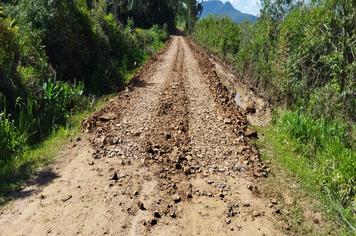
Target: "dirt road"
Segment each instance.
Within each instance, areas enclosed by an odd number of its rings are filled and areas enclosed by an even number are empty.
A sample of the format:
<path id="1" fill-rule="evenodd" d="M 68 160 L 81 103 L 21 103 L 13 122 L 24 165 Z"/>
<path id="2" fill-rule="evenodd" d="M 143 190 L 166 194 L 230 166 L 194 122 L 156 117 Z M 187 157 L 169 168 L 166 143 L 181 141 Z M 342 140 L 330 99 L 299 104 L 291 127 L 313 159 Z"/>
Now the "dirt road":
<path id="1" fill-rule="evenodd" d="M 232 96 L 221 84 L 210 60 L 186 39 L 182 37 L 173 37 L 166 49 L 150 62 L 136 77 L 126 91 L 122 92 L 105 107 L 83 123 L 85 133 L 61 153 L 56 162 L 52 165 L 36 180 L 21 192 L 18 198 L 0 211 L 0 235 L 194 235 L 283 235 L 275 226 L 273 203 L 262 197 L 258 189 L 258 179 L 268 175 L 269 169 L 260 160 L 258 151 L 251 143 L 256 133 L 248 126 L 247 113 L 235 106 Z"/>

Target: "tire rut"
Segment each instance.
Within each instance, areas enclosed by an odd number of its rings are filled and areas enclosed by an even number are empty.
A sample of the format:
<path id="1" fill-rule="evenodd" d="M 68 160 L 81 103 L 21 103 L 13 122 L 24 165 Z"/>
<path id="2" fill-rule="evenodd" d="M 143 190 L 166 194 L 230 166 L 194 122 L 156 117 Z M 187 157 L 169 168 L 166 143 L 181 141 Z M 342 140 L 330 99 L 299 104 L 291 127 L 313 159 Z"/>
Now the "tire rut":
<path id="1" fill-rule="evenodd" d="M 268 207 L 268 201 L 259 195 L 257 177 L 267 176 L 269 170 L 260 160 L 258 151 L 252 144 L 252 139 L 255 133 L 249 130 L 245 114 L 234 107 L 230 96 L 213 73 L 208 59 L 183 37 L 172 37 L 171 41 L 165 49 L 139 72 L 127 90 L 122 92 L 103 109 L 82 123 L 89 137 L 77 143 L 75 147 L 66 150 L 64 156 L 74 156 L 73 160 L 57 170 L 60 176 L 56 182 L 44 187 L 41 193 L 24 200 L 18 200 L 0 215 L 0 227 L 4 229 L 0 235 L 96 235 L 100 234 L 115 235 L 237 235 L 278 235 L 283 234 L 274 228 L 273 208 Z M 16 230 L 16 225 L 23 225 L 22 229 Z"/>

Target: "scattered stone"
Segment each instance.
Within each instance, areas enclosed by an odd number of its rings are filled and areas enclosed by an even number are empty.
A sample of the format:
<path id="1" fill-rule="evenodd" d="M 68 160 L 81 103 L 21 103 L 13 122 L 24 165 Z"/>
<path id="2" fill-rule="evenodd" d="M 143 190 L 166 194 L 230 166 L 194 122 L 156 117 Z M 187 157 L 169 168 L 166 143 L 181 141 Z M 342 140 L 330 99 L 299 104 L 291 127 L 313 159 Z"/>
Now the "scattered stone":
<path id="1" fill-rule="evenodd" d="M 191 174 L 191 168 L 188 166 L 186 166 L 182 169 L 184 170 L 184 174 L 187 175 Z"/>
<path id="2" fill-rule="evenodd" d="M 223 199 L 227 194 L 226 192 L 221 192 L 219 195 L 219 197 Z"/>
<path id="3" fill-rule="evenodd" d="M 72 198 L 72 195 L 68 195 L 64 197 L 60 200 L 63 202 L 66 202 Z"/>
<path id="4" fill-rule="evenodd" d="M 181 200 L 180 196 L 176 194 L 172 196 L 172 198 L 175 203 L 179 203 Z"/>
<path id="5" fill-rule="evenodd" d="M 218 188 L 225 189 L 226 187 L 227 186 L 223 183 L 219 183 L 218 186 Z"/>
<path id="6" fill-rule="evenodd" d="M 226 224 L 230 224 L 231 223 L 231 219 L 230 218 L 226 218 L 225 220 Z"/>
<path id="7" fill-rule="evenodd" d="M 254 194 L 257 195 L 259 195 L 260 191 L 259 193 L 259 190 L 257 186 L 250 185 L 249 184 L 247 188 Z"/>
<path id="8" fill-rule="evenodd" d="M 175 209 L 171 209 L 170 214 L 169 214 L 171 218 L 176 218 L 176 210 Z"/>
<path id="9" fill-rule="evenodd" d="M 193 160 L 193 157 L 190 155 L 188 155 L 184 158 L 188 159 L 186 160 L 189 161 L 189 162 Z"/>
<path id="10" fill-rule="evenodd" d="M 232 124 L 232 119 L 228 118 L 225 118 L 224 120 L 224 124 Z"/>
<path id="11" fill-rule="evenodd" d="M 253 138 L 257 138 L 258 136 L 257 132 L 256 130 L 249 127 L 245 132 L 245 136 L 248 137 Z"/>
<path id="12" fill-rule="evenodd" d="M 76 141 L 79 142 L 82 140 L 81 137 L 77 137 Z"/>
<path id="13" fill-rule="evenodd" d="M 169 155 L 169 159 L 173 162 L 177 162 L 179 158 L 179 151 L 177 147 L 175 147 L 171 153 Z"/>
<path id="14" fill-rule="evenodd" d="M 276 198 L 273 198 L 271 201 L 272 204 L 277 205 L 278 203 Z"/>
<path id="15" fill-rule="evenodd" d="M 172 137 L 170 133 L 166 133 L 165 136 L 166 141 L 167 140 L 171 138 Z"/>
<path id="16" fill-rule="evenodd" d="M 214 181 L 210 179 L 208 180 L 207 181 L 208 184 L 213 184 L 214 182 Z"/>
<path id="17" fill-rule="evenodd" d="M 94 165 L 95 164 L 94 161 L 90 161 L 89 160 L 88 165 Z"/>
<path id="18" fill-rule="evenodd" d="M 175 169 L 180 170 L 182 169 L 182 165 L 180 163 L 176 163 L 175 165 Z"/>
<path id="19" fill-rule="evenodd" d="M 156 218 L 161 218 L 161 215 L 159 211 L 154 211 L 153 216 Z"/>
<path id="20" fill-rule="evenodd" d="M 151 219 L 150 222 L 150 223 L 152 226 L 157 224 L 158 223 L 157 219 L 153 218 L 155 219 Z"/>
<path id="21" fill-rule="evenodd" d="M 99 117 L 99 120 L 103 122 L 107 122 L 115 118 L 116 115 L 114 114 L 106 114 L 108 115 L 103 115 Z"/>
<path id="22" fill-rule="evenodd" d="M 110 180 L 116 181 L 120 180 L 119 179 L 117 172 L 115 172 L 113 176 Z"/>
<path id="23" fill-rule="evenodd" d="M 249 101 L 251 102 L 247 102 L 245 105 L 245 108 L 246 112 L 251 113 L 252 113 L 252 114 L 256 112 L 255 106 L 253 102 Z"/>
<path id="24" fill-rule="evenodd" d="M 258 217 L 262 215 L 263 214 L 259 211 L 255 210 L 252 212 L 253 217 Z"/>
<path id="25" fill-rule="evenodd" d="M 142 210 L 146 210 L 146 209 L 143 202 L 139 201 L 138 204 L 139 209 Z"/>
<path id="26" fill-rule="evenodd" d="M 189 188 L 187 192 L 187 198 L 193 198 L 193 185 L 191 184 L 190 183 Z"/>
<path id="27" fill-rule="evenodd" d="M 238 215 L 239 212 L 238 211 L 239 205 L 234 203 L 229 203 L 226 211 L 226 217 L 228 218 L 233 217 L 237 215 Z"/>

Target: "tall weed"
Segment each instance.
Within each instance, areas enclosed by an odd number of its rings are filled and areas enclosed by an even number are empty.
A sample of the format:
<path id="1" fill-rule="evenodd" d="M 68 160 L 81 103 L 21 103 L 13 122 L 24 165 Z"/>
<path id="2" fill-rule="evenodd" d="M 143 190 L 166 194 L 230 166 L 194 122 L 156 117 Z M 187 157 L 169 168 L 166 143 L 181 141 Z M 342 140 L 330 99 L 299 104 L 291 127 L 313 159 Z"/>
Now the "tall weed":
<path id="1" fill-rule="evenodd" d="M 11 120 L 9 116 L 8 117 L 5 113 L 1 113 L 0 116 L 0 167 L 2 162 L 8 160 L 14 156 L 17 156 L 23 153 L 24 149 L 25 151 L 27 147 L 27 142 L 28 136 L 26 132 L 20 132 L 15 125 L 15 124 L 14 120 Z"/>
<path id="2" fill-rule="evenodd" d="M 315 183 L 314 187 L 325 194 L 325 196 L 331 195 L 332 199 L 339 202 L 344 208 L 348 218 L 352 218 L 352 210 L 355 205 L 356 185 L 356 178 L 355 174 L 356 166 L 356 152 L 352 148 L 353 139 L 350 132 L 345 124 L 339 122 L 322 119 L 315 119 L 299 112 L 293 112 L 287 111 L 276 121 L 276 130 L 277 138 L 287 139 L 291 141 L 286 148 L 293 150 L 298 155 L 302 156 L 299 158 L 304 158 L 308 166 L 304 166 L 312 172 L 313 178 L 308 181 Z M 286 140 L 279 140 L 285 143 Z M 295 161 L 299 161 L 296 157 Z"/>

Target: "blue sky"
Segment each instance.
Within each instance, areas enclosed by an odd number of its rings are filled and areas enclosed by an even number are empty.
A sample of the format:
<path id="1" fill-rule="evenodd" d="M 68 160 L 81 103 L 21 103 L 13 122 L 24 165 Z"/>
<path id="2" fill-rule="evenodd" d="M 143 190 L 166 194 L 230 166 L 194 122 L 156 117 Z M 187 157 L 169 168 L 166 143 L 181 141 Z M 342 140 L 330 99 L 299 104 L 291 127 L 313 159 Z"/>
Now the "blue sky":
<path id="1" fill-rule="evenodd" d="M 261 5 L 260 0 L 230 0 L 230 1 L 235 8 L 244 13 L 247 13 L 252 14 L 258 16 L 260 11 Z M 228 0 L 223 0 L 223 2 L 226 2 Z"/>

